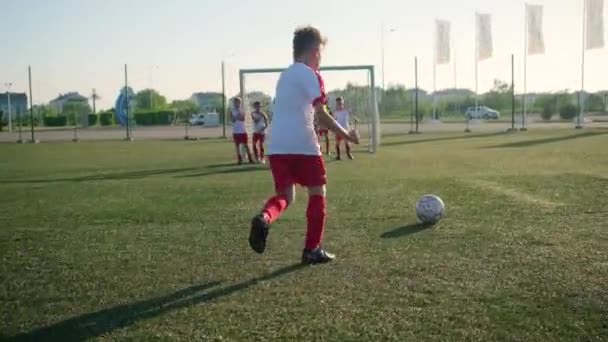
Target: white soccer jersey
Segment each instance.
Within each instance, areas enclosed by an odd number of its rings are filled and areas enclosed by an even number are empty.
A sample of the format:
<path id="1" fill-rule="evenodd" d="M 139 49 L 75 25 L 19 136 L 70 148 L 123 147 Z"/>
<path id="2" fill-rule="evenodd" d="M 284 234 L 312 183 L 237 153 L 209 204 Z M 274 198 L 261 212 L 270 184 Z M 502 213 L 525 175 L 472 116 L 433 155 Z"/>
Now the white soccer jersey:
<path id="1" fill-rule="evenodd" d="M 238 120 L 238 117 L 241 112 L 240 109 L 232 108 L 231 113 L 232 119 L 238 121 L 233 122 L 233 124 L 232 128 L 233 134 L 247 134 L 246 127 L 244 119 L 243 121 Z"/>
<path id="2" fill-rule="evenodd" d="M 318 73 L 303 63 L 294 63 L 282 72 L 277 83 L 275 102 L 273 109 L 273 119 L 269 132 L 268 155 L 283 155 L 287 154 L 306 155 L 322 155 L 314 125 L 314 118 L 313 103 L 326 100 L 322 78 Z"/>
<path id="3" fill-rule="evenodd" d="M 338 110 L 334 113 L 336 121 L 346 130 L 349 130 L 350 124 L 350 113 L 348 110 L 344 109 L 342 110 Z"/>
<path id="4" fill-rule="evenodd" d="M 252 111 L 251 117 L 252 115 L 254 133 L 261 134 L 265 133 L 266 126 L 266 122 L 264 121 L 264 117 L 261 113 L 253 112 Z"/>

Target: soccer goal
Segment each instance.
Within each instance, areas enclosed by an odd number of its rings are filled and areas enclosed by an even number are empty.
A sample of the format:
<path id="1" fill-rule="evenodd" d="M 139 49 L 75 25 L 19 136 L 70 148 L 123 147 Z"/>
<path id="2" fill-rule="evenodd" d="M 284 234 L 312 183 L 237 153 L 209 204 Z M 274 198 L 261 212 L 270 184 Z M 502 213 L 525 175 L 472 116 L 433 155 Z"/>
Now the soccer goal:
<path id="1" fill-rule="evenodd" d="M 320 70 L 326 80 L 325 89 L 328 94 L 330 108 L 334 111 L 335 98 L 339 96 L 344 97 L 348 107 L 359 120 L 358 128 L 362 138 L 361 145 L 366 146 L 371 153 L 375 153 L 381 143 L 381 132 L 375 81 L 374 65 L 360 65 L 358 66 L 331 66 L 321 67 Z M 250 77 L 254 75 L 268 76 L 275 73 L 274 81 L 272 85 L 274 87 L 277 77 L 285 68 L 260 68 L 256 69 L 239 69 L 239 76 L 240 96 L 243 100 L 244 109 L 249 113 L 252 103 L 257 100 L 261 102 L 263 106 L 269 110 L 274 94 L 263 100 L 264 93 L 258 90 L 260 86 Z M 358 74 L 355 83 L 347 77 L 346 86 L 340 85 L 332 85 L 332 75 L 326 75 L 346 71 L 356 71 Z M 251 128 L 251 118 L 247 114 L 246 121 L 249 132 Z M 266 83 L 271 83 L 270 79 L 266 78 Z"/>

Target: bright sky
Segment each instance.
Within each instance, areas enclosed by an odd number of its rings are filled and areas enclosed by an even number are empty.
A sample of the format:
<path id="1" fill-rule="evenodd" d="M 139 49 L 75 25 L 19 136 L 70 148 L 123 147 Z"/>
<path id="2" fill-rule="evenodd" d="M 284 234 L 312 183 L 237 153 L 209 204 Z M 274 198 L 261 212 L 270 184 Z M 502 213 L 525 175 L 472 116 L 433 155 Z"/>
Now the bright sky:
<path id="1" fill-rule="evenodd" d="M 14 91 L 27 91 L 27 65 L 32 67 L 34 104 L 47 102 L 61 93 L 75 90 L 88 97 L 94 87 L 102 97 L 100 108 L 111 107 L 124 83 L 123 64 L 129 64 L 129 84 L 137 90 L 153 86 L 171 100 L 187 98 L 195 91 L 221 91 L 220 65 L 223 58 L 227 60 L 228 96 L 238 92 L 238 68 L 283 67 L 291 63 L 291 39 L 295 26 L 314 24 L 330 39 L 323 60 L 324 65 L 376 64 L 376 78 L 381 85 L 381 26 L 385 25 L 386 85 L 398 83 L 411 87 L 413 83 L 413 57 L 419 56 L 420 87 L 432 90 L 433 31 L 435 19 L 451 20 L 456 50 L 457 82 L 459 87 L 474 88 L 474 12 L 491 13 L 493 18 L 494 58 L 479 64 L 479 90 L 484 91 L 491 87 L 493 78 L 510 80 L 510 53 L 516 54 L 516 88 L 522 90 L 524 37 L 524 2 L 511 0 L 426 0 L 417 2 L 401 0 L 311 0 L 307 1 L 259 0 L 247 2 L 240 0 L 52 0 L 0 0 L 0 89 L 5 92 L 4 83 L 12 82 Z M 528 58 L 528 91 L 580 89 L 583 0 L 538 0 L 534 3 L 545 5 L 544 27 L 547 50 L 545 55 Z M 586 90 L 608 89 L 608 48 L 588 51 L 586 59 Z M 348 81 L 362 84 L 367 82 L 364 72 L 331 73 L 325 75 L 328 88 L 342 87 Z M 276 76 L 252 76 L 247 80 L 248 90 L 257 88 L 272 94 Z M 437 85 L 439 89 L 454 86 L 454 66 L 437 67 Z"/>

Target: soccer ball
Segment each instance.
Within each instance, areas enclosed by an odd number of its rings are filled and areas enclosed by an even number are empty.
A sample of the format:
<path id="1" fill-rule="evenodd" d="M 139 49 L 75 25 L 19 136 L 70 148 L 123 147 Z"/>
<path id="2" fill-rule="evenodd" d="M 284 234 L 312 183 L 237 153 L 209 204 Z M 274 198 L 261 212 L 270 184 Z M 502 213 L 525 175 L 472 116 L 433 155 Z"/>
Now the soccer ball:
<path id="1" fill-rule="evenodd" d="M 426 224 L 436 224 L 442 217 L 444 213 L 445 207 L 444 202 L 438 196 L 434 195 L 423 195 L 418 201 L 416 205 L 416 213 L 417 217 L 421 223 Z"/>

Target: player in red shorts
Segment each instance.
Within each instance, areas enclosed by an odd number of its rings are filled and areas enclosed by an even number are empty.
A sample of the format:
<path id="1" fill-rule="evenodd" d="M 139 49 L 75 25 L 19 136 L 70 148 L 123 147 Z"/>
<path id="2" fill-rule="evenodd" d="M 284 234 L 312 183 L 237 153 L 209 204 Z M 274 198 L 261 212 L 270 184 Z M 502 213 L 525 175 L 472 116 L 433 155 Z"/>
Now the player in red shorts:
<path id="1" fill-rule="evenodd" d="M 325 150 L 327 155 L 331 155 L 330 148 L 329 130 L 321 124 L 317 122 L 319 143 L 324 139 L 326 148 Z M 333 117 L 333 115 L 330 108 L 326 104 L 325 108 L 329 115 Z"/>
<path id="2" fill-rule="evenodd" d="M 253 108 L 254 110 L 251 114 L 252 119 L 253 123 L 253 153 L 256 161 L 258 162 L 265 163 L 264 158 L 264 153 L 265 131 L 268 126 L 268 118 L 266 114 L 261 110 L 261 104 L 258 100 L 253 103 Z"/>
<path id="3" fill-rule="evenodd" d="M 268 232 L 270 227 L 295 199 L 295 184 L 308 188 L 309 199 L 306 213 L 307 221 L 307 230 L 304 249 L 302 255 L 302 264 L 326 263 L 334 259 L 334 255 L 325 251 L 321 246 L 326 218 L 326 171 L 314 124 L 315 114 L 318 122 L 339 136 L 356 144 L 360 141 L 355 131 L 349 133 L 336 122 L 327 112 L 324 107 L 327 101 L 322 78 L 318 71 L 321 57 L 321 50 L 325 42 L 319 31 L 311 26 L 295 30 L 293 41 L 293 51 L 294 63 L 281 73 L 276 88 L 275 103 L 273 107 L 273 121 L 270 129 L 268 149 L 269 160 L 275 187 L 276 195 L 269 199 L 259 214 L 253 218 L 249 238 L 249 243 L 254 252 L 261 253 L 265 251 Z"/>
<path id="4" fill-rule="evenodd" d="M 241 148 L 245 149 L 248 159 L 249 163 L 253 163 L 251 152 L 248 145 L 248 136 L 245 123 L 245 114 L 243 110 L 241 105 L 242 103 L 240 98 L 236 97 L 232 100 L 231 117 L 233 134 L 233 138 L 235 145 L 238 163 L 239 165 L 243 162 L 241 154 Z"/>
<path id="5" fill-rule="evenodd" d="M 355 123 L 358 123 L 358 119 L 352 115 L 350 111 L 345 107 L 345 102 L 343 97 L 338 97 L 336 100 L 336 106 L 335 119 L 344 129 L 349 130 L 350 126 L 351 119 L 353 119 Z M 343 140 L 340 136 L 336 136 L 336 159 L 341 161 L 341 143 Z M 351 152 L 351 147 L 348 141 L 344 141 L 347 157 L 352 160 L 354 158 Z"/>

